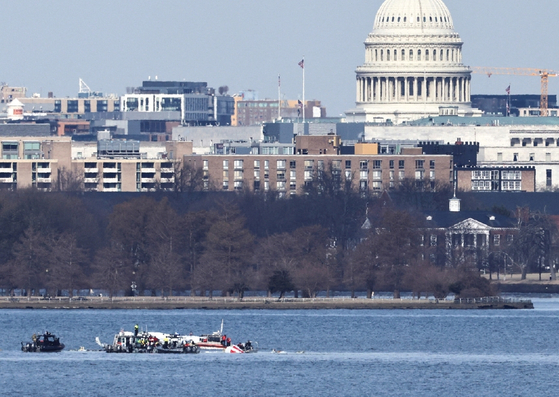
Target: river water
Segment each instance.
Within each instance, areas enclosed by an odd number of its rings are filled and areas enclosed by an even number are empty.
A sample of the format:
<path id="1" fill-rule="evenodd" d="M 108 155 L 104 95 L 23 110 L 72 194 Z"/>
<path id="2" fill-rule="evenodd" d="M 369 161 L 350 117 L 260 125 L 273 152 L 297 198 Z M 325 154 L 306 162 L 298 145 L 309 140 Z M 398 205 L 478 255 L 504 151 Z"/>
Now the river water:
<path id="1" fill-rule="evenodd" d="M 229 311 L 175 310 L 163 311 L 129 310 L 102 311 L 90 310 L 0 310 L 0 395 L 7 396 L 339 396 L 556 396 L 559 367 L 559 347 L 557 340 L 559 325 L 559 297 L 534 298 L 535 310 L 485 311 L 362 311 L 340 310 L 308 311 Z M 223 318 L 224 332 L 236 342 L 257 341 L 261 350 L 256 354 L 237 355 L 218 353 L 204 353 L 196 355 L 112 354 L 97 351 L 95 336 L 108 343 L 119 329 L 132 330 L 135 323 L 148 330 L 200 334 L 218 330 Z M 20 352 L 20 343 L 45 330 L 55 333 L 67 347 L 62 353 L 33 354 Z M 271 349 L 282 349 L 286 354 L 272 354 Z M 77 352 L 80 346 L 93 351 Z"/>

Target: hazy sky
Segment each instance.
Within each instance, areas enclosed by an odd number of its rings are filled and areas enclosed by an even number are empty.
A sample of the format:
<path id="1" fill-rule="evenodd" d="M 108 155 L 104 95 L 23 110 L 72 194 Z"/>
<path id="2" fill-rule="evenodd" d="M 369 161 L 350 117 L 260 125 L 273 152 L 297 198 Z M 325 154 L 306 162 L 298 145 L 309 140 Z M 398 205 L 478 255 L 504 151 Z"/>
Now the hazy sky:
<path id="1" fill-rule="evenodd" d="M 82 78 L 92 90 L 124 95 L 127 86 L 139 86 L 149 76 L 165 80 L 207 81 L 210 86 L 228 85 L 231 93 L 251 89 L 259 92 L 260 98 L 277 98 L 277 75 L 282 75 L 282 93 L 291 100 L 302 95 L 302 73 L 297 63 L 306 56 L 306 99 L 321 99 L 330 116 L 336 116 L 355 105 L 355 68 L 364 62 L 364 40 L 372 29 L 374 18 L 383 0 L 159 0 L 50 0 L 1 0 L 3 37 L 0 43 L 0 80 L 12 85 L 28 87 L 28 93 L 38 92 L 45 96 L 49 90 L 57 96 L 76 96 L 78 89 L 78 79 Z M 465 64 L 472 66 L 528 67 L 559 69 L 557 36 L 558 0 L 445 0 L 454 18 L 455 27 L 465 43 L 463 58 Z M 539 77 L 474 75 L 472 92 L 504 94 L 509 82 L 513 93 L 540 93 Z M 550 79 L 550 94 L 558 94 L 559 77 Z"/>

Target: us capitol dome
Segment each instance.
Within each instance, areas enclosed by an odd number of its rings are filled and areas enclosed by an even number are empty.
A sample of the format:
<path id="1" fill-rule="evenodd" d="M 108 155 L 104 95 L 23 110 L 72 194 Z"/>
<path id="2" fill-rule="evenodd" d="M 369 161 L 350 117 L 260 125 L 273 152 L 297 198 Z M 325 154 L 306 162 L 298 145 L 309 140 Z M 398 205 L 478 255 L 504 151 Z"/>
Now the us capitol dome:
<path id="1" fill-rule="evenodd" d="M 385 122 L 389 120 L 396 124 L 400 124 L 427 117 L 443 115 L 480 116 L 482 111 L 472 108 L 470 99 L 471 69 L 462 63 L 462 40 L 455 30 L 450 12 L 442 0 L 386 0 L 381 6 L 375 18 L 373 31 L 369 34 L 365 42 L 365 63 L 356 69 L 356 81 L 357 85 L 356 108 L 346 112 L 348 121 L 365 122 Z"/>

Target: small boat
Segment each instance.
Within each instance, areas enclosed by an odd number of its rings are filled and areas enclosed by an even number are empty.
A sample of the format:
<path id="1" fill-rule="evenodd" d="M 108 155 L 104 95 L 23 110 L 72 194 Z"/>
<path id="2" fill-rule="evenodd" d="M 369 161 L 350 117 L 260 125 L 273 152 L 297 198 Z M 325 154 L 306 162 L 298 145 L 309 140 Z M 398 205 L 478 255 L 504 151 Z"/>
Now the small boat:
<path id="1" fill-rule="evenodd" d="M 193 335 L 183 336 L 182 339 L 187 343 L 193 343 L 203 351 L 208 352 L 242 353 L 256 353 L 258 350 L 258 344 L 255 342 L 247 341 L 246 343 L 232 344 L 229 338 L 223 332 L 223 321 L 222 321 L 220 330 L 212 333 L 213 334 L 204 334 L 199 336 Z"/>
<path id="2" fill-rule="evenodd" d="M 186 345 L 181 345 L 174 347 L 170 346 L 166 347 L 163 345 L 155 347 L 155 353 L 172 354 L 196 354 L 200 353 L 200 349 L 198 346 L 191 344 L 184 344 Z"/>
<path id="3" fill-rule="evenodd" d="M 32 338 L 32 342 L 30 343 L 21 342 L 21 350 L 24 352 L 58 352 L 62 351 L 65 347 L 55 335 L 48 332 L 43 333 L 45 334 L 33 335 Z"/>

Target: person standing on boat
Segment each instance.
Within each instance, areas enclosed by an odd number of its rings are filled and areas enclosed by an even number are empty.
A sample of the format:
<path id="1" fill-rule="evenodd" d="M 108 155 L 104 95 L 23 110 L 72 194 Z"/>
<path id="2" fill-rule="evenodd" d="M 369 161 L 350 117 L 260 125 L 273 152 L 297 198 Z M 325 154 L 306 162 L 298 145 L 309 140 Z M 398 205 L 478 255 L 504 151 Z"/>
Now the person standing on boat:
<path id="1" fill-rule="evenodd" d="M 231 338 L 227 338 L 227 346 L 231 346 L 231 340 L 232 342 Z"/>
<path id="2" fill-rule="evenodd" d="M 138 335 L 139 327 L 137 323 L 134 327 L 134 335 L 136 336 Z"/>
<path id="3" fill-rule="evenodd" d="M 223 346 L 227 346 L 226 345 L 227 336 L 225 335 L 223 335 L 221 339 L 221 343 Z"/>

